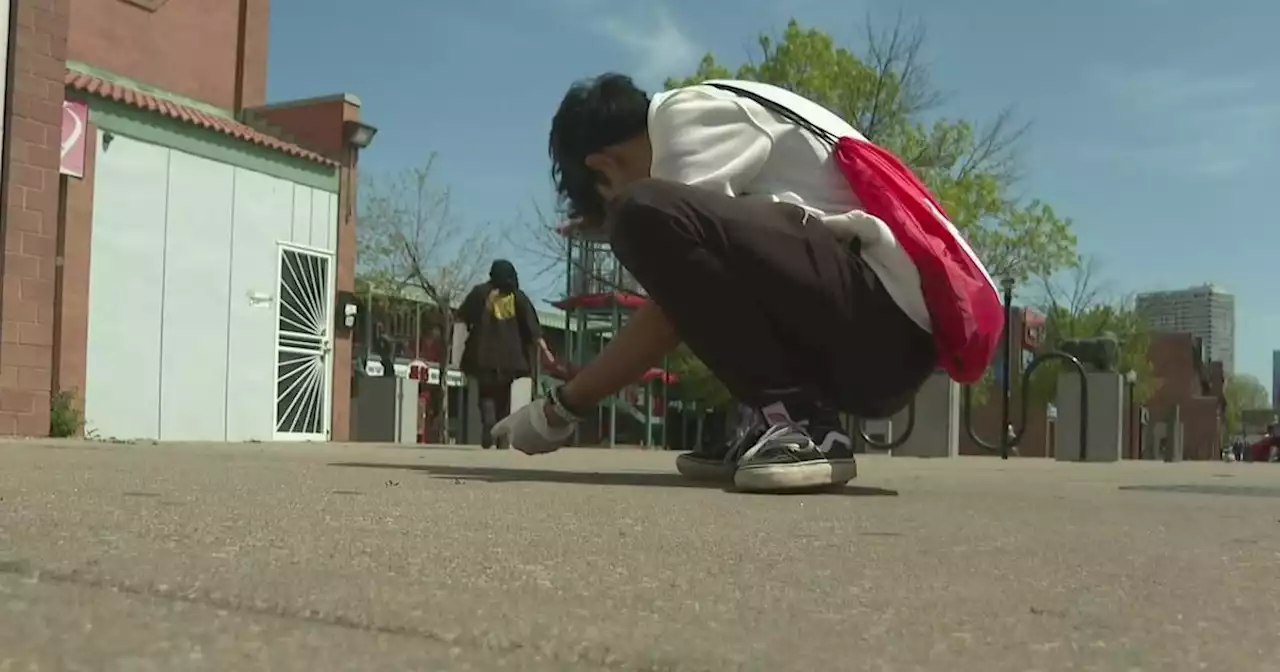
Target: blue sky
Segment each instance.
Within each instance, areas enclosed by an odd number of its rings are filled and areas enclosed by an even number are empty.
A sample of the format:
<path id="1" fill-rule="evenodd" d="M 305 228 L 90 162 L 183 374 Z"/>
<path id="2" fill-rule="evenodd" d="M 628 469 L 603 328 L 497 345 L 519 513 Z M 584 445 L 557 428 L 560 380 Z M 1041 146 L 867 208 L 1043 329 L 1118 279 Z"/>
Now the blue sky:
<path id="1" fill-rule="evenodd" d="M 1019 187 L 1073 219 L 1083 253 L 1097 257 L 1106 287 L 1117 293 L 1217 282 L 1237 296 L 1237 368 L 1271 384 L 1271 350 L 1280 348 L 1280 266 L 1280 220 L 1265 199 L 1280 183 L 1280 56 L 1274 47 L 1280 4 L 1270 0 L 1224 0 L 1215 4 L 1182 0 L 1084 0 L 1056 2 L 1017 0 L 709 0 L 677 4 L 668 0 L 471 0 L 467 2 L 416 2 L 405 0 L 273 0 L 269 82 L 271 101 L 346 91 L 362 97 L 364 118 L 380 128 L 379 137 L 362 158 L 363 171 L 388 171 L 420 164 L 436 151 L 439 180 L 452 189 L 455 210 L 475 225 L 529 220 L 534 202 L 550 203 L 546 133 L 558 100 L 572 80 L 610 70 L 625 71 L 655 90 L 665 76 L 688 74 L 705 51 L 732 65 L 747 58 L 757 33 L 780 31 L 789 17 L 829 31 L 841 43 L 857 48 L 866 14 L 890 22 L 899 12 L 925 23 L 935 84 L 949 95 L 943 114 L 985 120 L 1009 105 L 1034 125 L 1023 150 L 1028 179 Z"/>

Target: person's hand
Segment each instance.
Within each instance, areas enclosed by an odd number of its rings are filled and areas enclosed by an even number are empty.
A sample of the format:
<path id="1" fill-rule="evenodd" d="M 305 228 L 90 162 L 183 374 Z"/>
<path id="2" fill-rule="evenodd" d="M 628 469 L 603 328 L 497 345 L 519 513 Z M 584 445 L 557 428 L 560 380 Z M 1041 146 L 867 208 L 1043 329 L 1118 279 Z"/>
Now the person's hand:
<path id="1" fill-rule="evenodd" d="M 558 379 L 566 382 L 570 380 L 580 371 L 582 367 L 571 362 L 566 362 L 561 360 L 557 360 L 545 369 L 546 373 Z"/>
<path id="2" fill-rule="evenodd" d="M 571 438 L 576 427 L 572 424 L 556 427 L 551 426 L 548 421 L 544 398 L 539 398 L 515 411 L 494 426 L 492 433 L 495 438 L 505 437 L 511 447 L 524 453 L 531 455 L 553 452 L 564 446 Z"/>

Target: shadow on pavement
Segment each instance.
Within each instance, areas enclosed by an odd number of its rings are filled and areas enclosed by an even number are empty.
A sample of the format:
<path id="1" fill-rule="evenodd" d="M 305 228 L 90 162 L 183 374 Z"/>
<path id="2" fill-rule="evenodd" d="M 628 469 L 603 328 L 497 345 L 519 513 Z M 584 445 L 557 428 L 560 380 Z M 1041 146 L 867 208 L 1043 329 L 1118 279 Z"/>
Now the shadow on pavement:
<path id="1" fill-rule="evenodd" d="M 693 482 L 677 474 L 642 472 L 573 472 L 549 470 L 478 467 L 436 466 L 405 464 L 354 462 L 338 462 L 328 464 L 334 467 L 388 469 L 420 472 L 433 478 L 495 483 L 514 482 L 531 482 L 623 486 L 728 489 L 719 484 Z M 796 494 L 814 494 L 856 496 L 898 496 L 898 491 L 882 488 L 854 486 L 846 486 Z"/>
<path id="2" fill-rule="evenodd" d="M 480 446 L 463 444 L 420 444 L 416 443 L 408 444 L 382 443 L 365 443 L 364 446 L 383 449 L 413 451 L 418 451 L 427 453 L 437 451 L 481 452 Z"/>
<path id="3" fill-rule="evenodd" d="M 1198 484 L 1188 484 L 1184 485 L 1123 485 L 1118 488 L 1123 491 L 1136 491 L 1209 495 L 1280 498 L 1280 486 L 1241 486 Z"/>

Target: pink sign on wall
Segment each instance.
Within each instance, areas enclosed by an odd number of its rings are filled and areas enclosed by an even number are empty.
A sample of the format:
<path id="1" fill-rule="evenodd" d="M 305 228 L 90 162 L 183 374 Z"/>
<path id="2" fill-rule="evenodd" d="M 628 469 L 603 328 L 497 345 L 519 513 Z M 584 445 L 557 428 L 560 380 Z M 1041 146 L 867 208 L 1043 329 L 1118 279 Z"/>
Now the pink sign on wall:
<path id="1" fill-rule="evenodd" d="M 75 100 L 64 100 L 62 113 L 61 146 L 61 154 L 60 173 L 79 178 L 83 178 L 86 153 L 86 138 L 88 114 L 88 108 L 86 102 Z"/>

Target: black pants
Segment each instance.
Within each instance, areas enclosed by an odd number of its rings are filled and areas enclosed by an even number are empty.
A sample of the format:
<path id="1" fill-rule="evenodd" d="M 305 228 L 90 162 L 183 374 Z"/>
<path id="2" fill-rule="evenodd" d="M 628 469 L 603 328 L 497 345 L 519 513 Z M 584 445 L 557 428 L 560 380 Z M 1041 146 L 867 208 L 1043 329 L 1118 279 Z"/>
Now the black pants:
<path id="1" fill-rule="evenodd" d="M 510 414 L 511 408 L 511 390 L 512 380 L 495 379 L 478 381 L 478 404 L 480 412 L 481 428 L 481 443 L 484 448 L 493 445 L 492 430 L 495 424 L 500 420 Z"/>
<path id="2" fill-rule="evenodd" d="M 740 401 L 759 407 L 779 401 L 794 409 L 833 409 L 865 417 L 886 417 L 904 408 L 936 366 L 932 336 L 905 316 L 858 254 L 797 206 L 736 199 L 700 188 L 649 179 L 633 185 L 611 203 L 606 225 L 613 252 L 673 323 L 679 336 Z"/>

